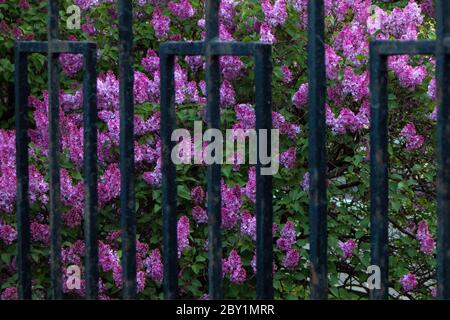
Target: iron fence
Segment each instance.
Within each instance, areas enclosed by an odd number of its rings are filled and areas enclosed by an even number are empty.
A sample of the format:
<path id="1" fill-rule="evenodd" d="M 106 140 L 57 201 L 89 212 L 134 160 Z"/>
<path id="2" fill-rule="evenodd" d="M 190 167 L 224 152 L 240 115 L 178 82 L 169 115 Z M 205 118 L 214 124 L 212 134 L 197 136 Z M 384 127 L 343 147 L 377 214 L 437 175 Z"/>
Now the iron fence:
<path id="1" fill-rule="evenodd" d="M 19 298 L 31 300 L 30 237 L 29 204 L 28 195 L 27 55 L 36 52 L 48 55 L 50 212 L 51 245 L 50 249 L 52 298 L 62 299 L 59 152 L 59 75 L 58 56 L 62 53 L 82 53 L 84 57 L 83 107 L 84 133 L 84 181 L 85 205 L 84 212 L 86 299 L 98 298 L 97 189 L 97 156 L 95 151 L 97 142 L 96 75 L 96 43 L 63 41 L 58 39 L 58 0 L 48 0 L 48 38 L 47 42 L 21 41 L 15 43 L 15 67 L 18 249 Z M 371 98 L 371 262 L 381 268 L 381 288 L 371 291 L 371 299 L 388 299 L 388 209 L 387 60 L 390 55 L 435 54 L 437 59 L 438 99 L 439 112 L 438 133 L 438 299 L 450 299 L 450 169 L 450 62 L 450 20 L 445 18 L 450 12 L 450 2 L 439 0 L 437 4 L 437 17 L 438 33 L 436 41 L 373 41 L 370 48 Z M 161 81 L 161 124 L 162 154 L 164 297 L 168 299 L 178 299 L 178 282 L 176 220 L 176 170 L 170 156 L 174 143 L 170 137 L 175 128 L 174 69 L 175 56 L 206 56 L 207 111 L 208 129 L 220 129 L 220 80 L 219 57 L 225 55 L 254 57 L 255 64 L 256 108 L 256 129 L 272 129 L 272 105 L 271 76 L 272 72 L 271 45 L 264 43 L 223 42 L 219 40 L 219 0 L 206 0 L 206 39 L 201 42 L 169 42 L 161 44 L 159 52 Z M 312 299 L 328 299 L 327 268 L 327 215 L 325 99 L 326 98 L 324 0 L 309 0 L 308 4 L 309 152 L 310 191 L 309 210 L 310 238 L 310 288 Z M 136 231 L 134 181 L 133 116 L 133 109 L 132 0 L 118 0 L 119 32 L 120 108 L 120 155 L 121 189 L 120 200 L 122 239 L 123 299 L 136 298 Z M 256 209 L 257 223 L 257 299 L 273 299 L 272 204 L 272 176 L 261 175 L 262 164 L 258 160 Z M 207 167 L 208 195 L 208 231 L 209 294 L 212 299 L 223 299 L 222 272 L 221 213 L 221 168 L 218 163 Z M 267 147 L 270 153 L 270 136 Z"/>

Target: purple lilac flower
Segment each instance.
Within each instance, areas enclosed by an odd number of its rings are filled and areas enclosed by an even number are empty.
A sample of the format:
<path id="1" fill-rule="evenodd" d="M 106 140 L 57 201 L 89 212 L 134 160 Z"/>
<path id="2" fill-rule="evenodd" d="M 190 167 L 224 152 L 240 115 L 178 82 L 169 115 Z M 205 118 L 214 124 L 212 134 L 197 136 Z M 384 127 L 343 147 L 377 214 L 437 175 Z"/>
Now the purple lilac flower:
<path id="1" fill-rule="evenodd" d="M 245 282 L 246 278 L 246 271 L 243 266 L 241 260 L 241 258 L 235 249 L 233 249 L 230 253 L 228 259 L 224 259 L 223 264 L 223 271 L 224 275 L 228 275 L 229 278 L 232 283 L 237 284 L 242 284 Z"/>
<path id="2" fill-rule="evenodd" d="M 100 109 L 113 110 L 119 110 L 119 81 L 113 72 L 110 71 L 105 74 L 99 76 L 97 80 L 97 92 L 98 104 Z"/>
<path id="3" fill-rule="evenodd" d="M 287 65 L 283 65 L 281 68 L 282 76 L 282 82 L 287 85 L 288 84 L 290 84 L 293 80 L 293 76 L 291 71 Z"/>
<path id="4" fill-rule="evenodd" d="M 222 222 L 221 220 L 221 225 L 225 230 L 229 230 L 233 229 L 236 225 L 238 221 L 239 217 L 236 211 L 226 207 L 222 207 L 221 212 L 222 217 L 221 215 Z"/>
<path id="5" fill-rule="evenodd" d="M 229 81 L 235 80 L 241 76 L 245 68 L 245 66 L 240 57 L 236 56 L 224 56 L 220 58 L 220 66 L 223 77 L 225 79 Z"/>
<path id="6" fill-rule="evenodd" d="M 190 227 L 189 220 L 187 216 L 182 216 L 178 221 L 177 225 L 177 229 L 178 251 L 178 257 L 181 257 L 181 254 L 189 248 L 189 239 Z"/>
<path id="7" fill-rule="evenodd" d="M 409 273 L 405 275 L 400 279 L 400 283 L 402 287 L 405 292 L 410 292 L 414 290 L 417 286 L 418 284 L 417 280 L 416 275 L 412 274 L 413 273 Z"/>
<path id="8" fill-rule="evenodd" d="M 296 159 L 296 149 L 294 148 L 289 148 L 288 150 L 280 154 L 280 163 L 286 168 L 290 169 L 294 167 Z"/>
<path id="9" fill-rule="evenodd" d="M 159 187 L 160 186 L 162 181 L 161 164 L 161 159 L 159 158 L 153 171 L 147 172 L 146 171 L 143 175 L 144 180 L 150 185 L 155 187 Z"/>
<path id="10" fill-rule="evenodd" d="M 436 298 L 437 296 L 437 287 L 432 287 L 430 291 L 431 294 L 433 298 Z"/>
<path id="11" fill-rule="evenodd" d="M 252 238 L 255 242 L 256 240 L 256 217 L 251 215 L 248 211 L 244 211 L 242 214 L 241 221 L 241 228 L 240 230 L 242 235 L 248 236 Z"/>
<path id="12" fill-rule="evenodd" d="M 8 287 L 3 290 L 0 296 L 1 298 L 1 300 L 18 300 L 18 292 L 16 287 Z"/>
<path id="13" fill-rule="evenodd" d="M 288 249 L 282 263 L 285 268 L 290 269 L 295 269 L 298 265 L 300 257 L 298 250 L 294 249 L 290 248 L 292 249 Z"/>
<path id="14" fill-rule="evenodd" d="M 357 247 L 357 244 L 355 240 L 351 239 L 348 240 L 344 242 L 340 241 L 339 241 L 337 245 L 340 250 L 341 248 L 342 252 L 341 258 L 344 260 L 346 260 L 352 257 L 354 249 Z"/>
<path id="15" fill-rule="evenodd" d="M 228 80 L 224 80 L 221 85 L 220 90 L 220 103 L 222 107 L 235 105 L 236 101 L 236 94 L 234 89 L 232 85 Z"/>
<path id="16" fill-rule="evenodd" d="M 269 43 L 274 44 L 278 41 L 277 40 L 275 36 L 273 35 L 271 27 L 269 24 L 264 22 L 264 23 L 261 24 L 260 29 L 260 41 Z"/>
<path id="17" fill-rule="evenodd" d="M 262 0 L 261 3 L 262 8 L 265 15 L 265 20 L 270 26 L 274 27 L 282 25 L 285 23 L 287 17 L 286 6 L 286 0 L 275 0 L 275 4 L 274 2 L 273 6 L 270 0 Z"/>
<path id="18" fill-rule="evenodd" d="M 242 192 L 251 202 L 255 203 L 256 201 L 256 167 L 252 167 L 249 169 L 248 176 L 248 180 Z"/>
<path id="19" fill-rule="evenodd" d="M 205 193 L 202 187 L 200 186 L 196 186 L 198 187 L 194 187 L 191 192 L 191 198 L 196 205 L 198 205 L 202 204 L 205 199 Z"/>
<path id="20" fill-rule="evenodd" d="M 30 225 L 31 240 L 35 242 L 40 242 L 47 245 L 50 243 L 50 230 L 49 225 L 43 224 L 41 224 L 37 222 L 32 222 Z"/>
<path id="21" fill-rule="evenodd" d="M 303 179 L 301 185 L 301 186 L 304 191 L 308 191 L 309 190 L 310 176 L 309 172 L 306 172 L 303 177 Z"/>
<path id="22" fill-rule="evenodd" d="M 156 8 L 153 13 L 152 17 L 151 24 L 155 32 L 155 34 L 156 38 L 160 40 L 162 39 L 166 39 L 170 30 L 170 22 L 171 22 L 170 18 L 162 14 L 161 10 L 158 8 Z"/>
<path id="23" fill-rule="evenodd" d="M 357 68 L 367 61 L 369 46 L 362 28 L 358 24 L 354 23 L 344 26 L 339 33 L 336 39 L 335 48 L 342 51 L 344 56 L 347 60 L 352 62 Z"/>
<path id="24" fill-rule="evenodd" d="M 146 273 L 142 271 L 138 271 L 136 275 L 137 293 L 141 292 L 145 289 L 146 277 Z"/>
<path id="25" fill-rule="evenodd" d="M 328 46 L 326 49 L 326 64 L 325 62 L 326 68 L 326 74 L 329 80 L 337 80 L 339 75 L 339 69 L 342 58 L 338 55 L 336 53 L 332 48 Z"/>
<path id="26" fill-rule="evenodd" d="M 309 88 L 308 84 L 302 84 L 294 95 L 292 99 L 292 103 L 299 109 L 306 106 L 308 102 L 308 92 Z"/>
<path id="27" fill-rule="evenodd" d="M 428 88 L 427 94 L 431 99 L 435 100 L 436 98 L 436 78 L 433 78 L 430 82 Z"/>
<path id="28" fill-rule="evenodd" d="M 104 204 L 108 203 L 119 196 L 120 192 L 120 169 L 118 163 L 111 163 L 106 169 L 103 175 L 100 177 L 98 186 L 99 202 L 104 205 Z"/>
<path id="29" fill-rule="evenodd" d="M 160 251 L 159 249 L 156 249 L 152 250 L 149 256 L 144 260 L 144 264 L 148 276 L 159 285 L 162 283 L 163 277 L 163 265 Z"/>
<path id="30" fill-rule="evenodd" d="M 159 66 L 160 60 L 157 54 L 154 50 L 150 49 L 148 49 L 146 55 L 142 60 L 141 63 L 144 68 L 148 73 L 153 75 L 155 72 L 159 72 Z"/>
<path id="31" fill-rule="evenodd" d="M 19 8 L 23 10 L 26 10 L 30 8 L 30 6 L 28 0 L 20 0 L 19 3 Z"/>
<path id="32" fill-rule="evenodd" d="M 117 251 L 113 250 L 109 244 L 104 244 L 103 242 L 99 242 L 99 265 L 101 268 L 103 272 L 108 272 L 118 270 L 120 266 L 120 262 L 119 257 Z"/>
<path id="33" fill-rule="evenodd" d="M 352 110 L 348 108 L 343 108 L 340 112 L 339 116 L 335 119 L 334 124 L 333 131 L 339 134 L 344 134 L 348 131 L 347 130 L 353 133 L 357 131 L 359 128 L 359 124 L 360 126 L 359 120 Z"/>
<path id="34" fill-rule="evenodd" d="M 208 223 L 208 216 L 206 210 L 201 207 L 197 205 L 192 210 L 192 216 L 194 220 L 197 224 L 204 224 Z"/>
<path id="35" fill-rule="evenodd" d="M 11 226 L 7 224 L 2 223 L 0 219 L 0 239 L 2 239 L 5 244 L 9 245 L 13 243 L 17 238 L 17 231 Z"/>
<path id="36" fill-rule="evenodd" d="M 82 212 L 76 208 L 70 208 L 67 212 L 63 213 L 61 217 L 64 224 L 70 228 L 74 228 L 81 225 L 83 216 L 82 217 Z"/>
<path id="37" fill-rule="evenodd" d="M 401 137 L 402 135 L 406 140 L 406 148 L 411 151 L 414 150 L 421 148 L 424 143 L 424 137 L 421 135 L 417 134 L 416 129 L 413 123 L 409 123 L 402 129 L 401 133 Z"/>
<path id="38" fill-rule="evenodd" d="M 135 103 L 140 104 L 145 102 L 149 100 L 148 92 L 149 92 L 150 81 L 147 77 L 146 75 L 141 72 L 137 71 L 135 71 L 134 76 L 134 85 L 133 89 L 134 99 Z"/>
<path id="39" fill-rule="evenodd" d="M 431 255 L 436 245 L 429 231 L 429 227 L 427 221 L 423 220 L 418 223 L 416 235 L 416 239 L 420 241 L 420 250 L 424 253 L 428 255 Z"/>
<path id="40" fill-rule="evenodd" d="M 369 75 L 367 70 L 361 74 L 356 74 L 351 67 L 347 66 L 344 71 L 344 78 L 342 82 L 342 86 L 343 86 L 342 90 L 344 94 L 349 94 L 353 97 L 355 101 L 361 101 L 369 97 Z"/>
<path id="41" fill-rule="evenodd" d="M 242 128 L 246 129 L 250 129 L 255 127 L 256 119 L 256 117 L 254 109 L 251 104 L 239 104 L 235 106 L 235 109 L 236 117 L 239 122 L 240 123 Z"/>
<path id="42" fill-rule="evenodd" d="M 61 65 L 63 73 L 69 77 L 73 77 L 82 69 L 83 65 L 83 56 L 80 54 L 74 54 L 64 53 L 59 56 L 59 61 Z"/>
<path id="43" fill-rule="evenodd" d="M 192 6 L 188 0 L 180 0 L 179 3 L 171 2 L 168 5 L 168 6 L 170 10 L 173 14 L 181 19 L 185 19 L 193 17 L 195 14 L 195 10 Z"/>
<path id="44" fill-rule="evenodd" d="M 290 221 L 288 221 L 283 228 L 280 233 L 280 237 L 277 241 L 277 246 L 280 250 L 285 251 L 286 251 L 292 248 L 296 241 L 296 233 L 294 223 Z"/>
<path id="45" fill-rule="evenodd" d="M 425 66 L 412 67 L 408 63 L 411 57 L 403 55 L 404 56 L 394 56 L 389 58 L 389 68 L 393 71 L 394 75 L 399 79 L 400 85 L 412 91 L 422 84 L 424 80 L 427 76 L 427 71 Z"/>

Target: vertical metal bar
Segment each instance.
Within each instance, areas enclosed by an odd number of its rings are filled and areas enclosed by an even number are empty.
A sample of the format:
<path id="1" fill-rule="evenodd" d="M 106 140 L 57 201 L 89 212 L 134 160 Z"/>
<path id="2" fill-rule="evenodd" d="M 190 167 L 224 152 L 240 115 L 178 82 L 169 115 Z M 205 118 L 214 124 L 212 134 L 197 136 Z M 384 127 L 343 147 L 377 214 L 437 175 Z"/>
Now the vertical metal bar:
<path id="1" fill-rule="evenodd" d="M 379 267 L 381 272 L 380 289 L 373 289 L 370 293 L 371 299 L 379 300 L 388 298 L 388 150 L 388 126 L 387 122 L 388 114 L 387 85 L 387 56 L 380 55 L 371 44 L 370 57 L 370 67 L 371 115 L 370 149 L 371 163 L 370 168 L 371 224 L 371 264 Z"/>
<path id="2" fill-rule="evenodd" d="M 308 108 L 309 120 L 309 159 L 310 185 L 309 219 L 310 227 L 310 279 L 311 299 L 327 299 L 328 292 L 327 283 L 327 206 L 326 183 L 326 153 L 325 144 L 326 136 L 325 113 L 326 82 L 325 69 L 324 26 L 324 0 L 309 0 L 308 5 L 309 18 L 308 29 L 308 66 L 309 88 L 309 104 Z"/>
<path id="3" fill-rule="evenodd" d="M 221 220 L 221 164 L 213 164 L 208 166 L 207 170 L 208 192 L 207 206 L 209 221 L 208 237 L 209 247 L 208 253 L 209 259 L 209 293 L 210 299 L 223 299 L 222 266 Z M 220 129 L 220 72 L 219 57 L 210 53 L 210 47 L 208 43 L 219 38 L 219 21 L 218 17 L 220 2 L 213 0 L 208 0 L 206 3 L 206 71 L 207 96 L 207 123 L 208 129 Z"/>
<path id="4" fill-rule="evenodd" d="M 134 133 L 133 122 L 134 112 L 133 89 L 134 76 L 133 71 L 132 39 L 133 35 L 132 26 L 132 1 L 126 0 L 119 0 L 118 4 L 119 26 L 119 66 L 120 88 L 120 160 L 121 182 L 121 195 L 120 199 L 121 203 L 122 247 L 123 289 L 123 299 L 134 299 L 136 296 L 136 228 L 135 207 L 134 184 Z"/>
<path id="5" fill-rule="evenodd" d="M 97 222 L 97 202 L 98 198 L 97 189 L 97 118 L 96 91 L 96 45 L 88 44 L 84 53 L 83 102 L 84 140 L 84 216 L 85 250 L 86 299 L 98 299 L 98 282 L 99 278 L 98 261 Z"/>
<path id="6" fill-rule="evenodd" d="M 62 299 L 61 244 L 60 189 L 60 172 L 59 166 L 60 144 L 59 117 L 59 65 L 58 60 L 59 54 L 53 52 L 53 43 L 58 39 L 59 31 L 59 4 L 57 0 L 49 0 L 48 5 L 48 80 L 49 102 L 49 160 L 50 166 L 49 170 L 50 176 L 50 215 L 51 243 L 50 247 L 51 253 L 51 269 L 52 299 Z"/>
<path id="7" fill-rule="evenodd" d="M 437 87 L 438 123 L 437 162 L 438 166 L 437 183 L 438 223 L 438 232 L 437 255 L 438 256 L 437 273 L 438 282 L 437 289 L 437 299 L 446 300 L 450 299 L 450 191 L 450 109 L 450 55 L 445 51 L 444 40 L 450 37 L 450 19 L 448 19 L 450 12 L 450 2 L 443 0 L 437 2 L 437 50 L 436 54 L 437 62 L 436 69 L 438 86 Z"/>
<path id="8" fill-rule="evenodd" d="M 165 54 L 160 52 L 161 96 L 161 128 L 162 150 L 162 179 L 163 201 L 163 239 L 164 285 L 164 295 L 165 299 L 178 299 L 178 279 L 177 256 L 177 217 L 176 213 L 177 203 L 176 168 L 171 158 L 171 153 L 175 144 L 171 139 L 172 134 L 176 127 L 175 102 L 174 63 L 174 56 Z"/>
<path id="9" fill-rule="evenodd" d="M 29 175 L 28 168 L 29 164 L 28 157 L 28 143 L 29 145 L 27 118 L 28 100 L 27 54 L 21 52 L 18 44 L 16 42 L 14 51 L 15 59 L 15 94 L 16 138 L 16 165 L 17 187 L 17 211 L 18 243 L 17 265 L 19 276 L 19 299 L 32 299 L 31 288 L 31 279 L 30 242 L 29 200 L 28 192 L 29 188 Z"/>
<path id="10" fill-rule="evenodd" d="M 271 49 L 271 45 L 259 45 L 255 52 L 256 105 L 256 126 L 258 141 L 257 147 L 258 155 L 256 183 L 256 208 L 257 230 L 257 251 L 256 255 L 257 259 L 257 299 L 273 299 L 273 242 L 272 225 L 273 221 L 272 202 L 272 175 L 261 175 L 260 149 L 263 141 L 260 136 L 263 132 L 267 133 L 266 146 L 267 154 L 272 156 L 271 140 L 272 118 L 272 91 L 271 84 L 272 72 Z"/>

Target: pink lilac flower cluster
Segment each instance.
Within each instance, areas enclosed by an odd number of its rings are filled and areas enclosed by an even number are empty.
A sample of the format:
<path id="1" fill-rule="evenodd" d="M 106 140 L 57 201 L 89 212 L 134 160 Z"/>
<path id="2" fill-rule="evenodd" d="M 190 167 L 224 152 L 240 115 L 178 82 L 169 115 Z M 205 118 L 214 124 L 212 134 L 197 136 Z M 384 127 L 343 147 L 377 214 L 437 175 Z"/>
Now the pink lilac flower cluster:
<path id="1" fill-rule="evenodd" d="M 196 205 L 199 205 L 203 203 L 205 199 L 205 193 L 202 187 L 200 186 L 196 186 L 198 187 L 194 187 L 191 192 L 191 198 Z"/>
<path id="2" fill-rule="evenodd" d="M 223 272 L 224 276 L 228 276 L 230 281 L 235 284 L 243 284 L 247 278 L 247 274 L 245 269 L 242 263 L 241 258 L 237 251 L 233 249 L 230 253 L 227 259 L 223 259 Z"/>
<path id="3" fill-rule="evenodd" d="M 298 250 L 291 248 L 286 251 L 286 254 L 282 262 L 282 264 L 285 268 L 293 270 L 294 269 L 298 266 L 300 258 L 300 254 L 298 251 Z"/>
<path id="4" fill-rule="evenodd" d="M 288 150 L 280 154 L 279 162 L 286 168 L 288 169 L 292 169 L 294 167 L 296 159 L 296 149 L 294 148 L 289 148 Z"/>
<path id="5" fill-rule="evenodd" d="M 163 265 L 161 255 L 159 249 L 154 249 L 150 254 L 144 261 L 144 265 L 146 269 L 147 275 L 154 281 L 159 284 L 161 284 L 163 279 Z"/>
<path id="6" fill-rule="evenodd" d="M 178 257 L 180 257 L 182 253 L 188 249 L 189 247 L 189 242 L 190 226 L 189 219 L 187 216 L 183 216 L 178 220 L 177 229 L 178 253 Z"/>
<path id="7" fill-rule="evenodd" d="M 290 221 L 288 221 L 283 228 L 280 233 L 280 237 L 276 242 L 277 247 L 282 251 L 286 251 L 292 248 L 292 246 L 296 243 L 297 237 L 295 229 L 294 223 Z"/>
<path id="8" fill-rule="evenodd" d="M 423 220 L 418 223 L 416 235 L 416 239 L 420 241 L 420 250 L 424 253 L 428 255 L 431 255 L 433 251 L 436 246 L 436 244 L 432 236 L 429 231 L 429 227 L 427 221 Z"/>
<path id="9" fill-rule="evenodd" d="M 417 286 L 418 284 L 416 275 L 411 273 L 409 273 L 400 278 L 400 283 L 402 287 L 405 292 L 410 292 L 414 290 Z"/>
<path id="10" fill-rule="evenodd" d="M 344 242 L 340 241 L 339 241 L 337 245 L 337 246 L 341 251 L 342 249 L 342 254 L 341 256 L 342 260 L 346 260 L 352 257 L 354 251 L 357 246 L 356 240 L 350 239 Z"/>
<path id="11" fill-rule="evenodd" d="M 245 210 L 242 214 L 241 221 L 241 228 L 240 230 L 242 235 L 248 236 L 252 238 L 255 242 L 256 240 L 256 217 L 251 214 L 250 212 L 246 211 Z"/>
<path id="12" fill-rule="evenodd" d="M 402 130 L 400 135 L 406 139 L 406 148 L 409 150 L 415 150 L 419 149 L 423 146 L 424 142 L 424 137 L 421 135 L 417 134 L 417 132 L 414 124 L 412 123 L 408 123 Z"/>
<path id="13" fill-rule="evenodd" d="M 7 224 L 4 224 L 0 219 L 0 239 L 7 245 L 9 245 L 13 243 L 17 238 L 17 231 L 11 226 Z"/>
<path id="14" fill-rule="evenodd" d="M 192 6 L 189 0 L 181 0 L 178 2 L 171 2 L 167 5 L 172 13 L 179 18 L 184 19 L 190 18 L 194 16 L 195 12 L 195 10 Z"/>
<path id="15" fill-rule="evenodd" d="M 230 230 L 234 228 L 237 224 L 239 220 L 240 216 L 240 210 L 242 206 L 241 187 L 238 185 L 231 187 L 226 184 L 222 181 L 221 193 L 222 195 L 222 207 L 221 211 L 222 217 L 222 227 L 226 230 Z"/>
<path id="16" fill-rule="evenodd" d="M 155 34 L 155 36 L 159 39 L 163 39 L 167 38 L 170 30 L 170 22 L 171 22 L 170 18 L 162 14 L 161 10 L 158 8 L 156 8 L 153 13 L 151 24 L 154 30 Z"/>

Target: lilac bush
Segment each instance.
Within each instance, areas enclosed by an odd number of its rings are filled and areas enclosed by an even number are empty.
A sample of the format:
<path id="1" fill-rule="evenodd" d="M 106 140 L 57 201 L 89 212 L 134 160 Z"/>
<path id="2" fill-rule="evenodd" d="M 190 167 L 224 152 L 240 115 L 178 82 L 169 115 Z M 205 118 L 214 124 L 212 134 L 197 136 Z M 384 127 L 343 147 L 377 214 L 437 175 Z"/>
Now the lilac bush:
<path id="1" fill-rule="evenodd" d="M 367 268 L 370 264 L 369 185 L 369 136 L 370 120 L 368 56 L 370 39 L 416 40 L 435 38 L 434 6 L 431 0 L 374 1 L 366 0 L 326 0 L 326 73 L 328 84 L 326 106 L 329 202 L 328 222 L 329 294 L 330 299 L 366 299 Z M 309 186 L 307 109 L 308 93 L 306 56 L 307 0 L 264 0 L 258 1 L 222 0 L 220 10 L 220 36 L 222 40 L 261 41 L 273 43 L 273 126 L 280 130 L 280 171 L 274 177 L 274 286 L 276 299 L 303 299 L 309 297 L 308 190 Z M 432 57 L 398 56 L 389 59 L 390 155 L 390 277 L 393 296 L 414 299 L 431 299 L 436 291 L 435 249 L 436 233 L 435 172 L 433 131 L 436 123 L 434 61 Z M 158 49 L 161 41 L 198 40 L 205 38 L 204 0 L 135 0 L 134 5 L 134 100 L 136 104 L 134 142 L 136 173 L 137 255 L 137 274 L 139 298 L 162 299 L 162 278 L 161 157 L 159 90 L 160 82 Z M 99 229 L 100 299 L 119 299 L 122 285 L 120 215 L 119 124 L 118 38 L 116 3 L 111 0 L 74 0 L 82 10 L 82 30 L 66 30 L 62 15 L 62 39 L 95 40 L 98 44 L 98 89 Z M 59 59 L 62 69 L 60 98 L 61 156 L 61 191 L 63 231 L 63 270 L 75 264 L 83 270 L 83 194 L 82 61 L 79 55 L 63 54 Z M 250 165 L 224 165 L 222 172 L 223 273 L 226 298 L 253 298 L 255 294 L 256 250 L 256 169 Z M 48 94 L 46 90 L 45 57 L 33 54 L 30 58 L 30 115 L 33 124 L 30 130 L 30 183 L 33 296 L 40 299 L 49 297 L 48 135 Z M 177 226 L 180 296 L 193 299 L 207 298 L 207 259 L 206 166 L 197 164 L 177 166 L 178 184 L 178 222 Z M 0 135 L 0 299 L 17 299 L 17 226 L 15 220 L 16 177 L 15 170 L 15 136 L 12 126 L 12 97 L 2 95 L 0 102 L 1 129 Z M 220 95 L 223 128 L 248 129 L 255 127 L 253 60 L 239 57 L 221 57 L 222 81 Z M 45 39 L 45 3 L 33 5 L 24 0 L 0 1 L 0 12 L 4 18 L 0 23 L 0 87 L 5 93 L 12 80 L 12 47 L 14 39 Z M 178 57 L 175 66 L 175 84 L 178 127 L 192 130 L 194 121 L 205 121 L 204 57 Z M 84 295 L 84 279 L 79 290 L 64 287 L 65 297 L 78 299 Z M 63 9 L 74 2 L 61 0 Z"/>

